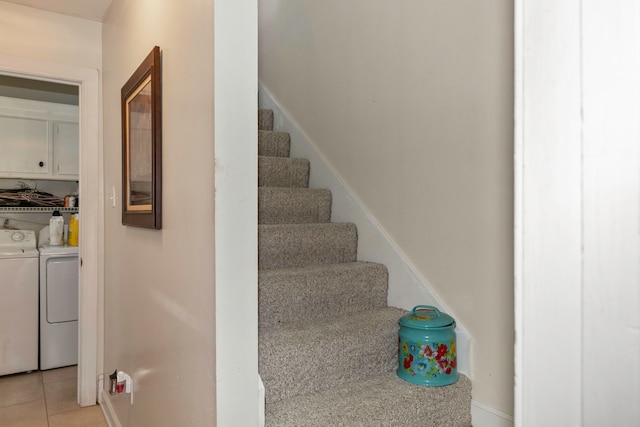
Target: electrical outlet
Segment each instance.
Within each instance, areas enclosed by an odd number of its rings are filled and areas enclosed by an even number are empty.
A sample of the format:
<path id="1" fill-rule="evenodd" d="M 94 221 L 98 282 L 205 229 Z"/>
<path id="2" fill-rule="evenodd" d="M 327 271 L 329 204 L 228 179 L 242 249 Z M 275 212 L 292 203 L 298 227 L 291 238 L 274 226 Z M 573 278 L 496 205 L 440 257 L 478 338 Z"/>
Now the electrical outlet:
<path id="1" fill-rule="evenodd" d="M 130 404 L 133 405 L 133 380 L 131 376 L 125 372 L 117 369 L 109 377 L 110 381 L 109 388 L 109 395 L 116 395 L 125 393 L 130 395 Z"/>
<path id="2" fill-rule="evenodd" d="M 117 385 L 116 392 L 119 393 L 126 392 L 124 393 L 130 394 L 130 404 L 133 405 L 133 380 L 131 376 L 123 371 L 117 371 Z"/>

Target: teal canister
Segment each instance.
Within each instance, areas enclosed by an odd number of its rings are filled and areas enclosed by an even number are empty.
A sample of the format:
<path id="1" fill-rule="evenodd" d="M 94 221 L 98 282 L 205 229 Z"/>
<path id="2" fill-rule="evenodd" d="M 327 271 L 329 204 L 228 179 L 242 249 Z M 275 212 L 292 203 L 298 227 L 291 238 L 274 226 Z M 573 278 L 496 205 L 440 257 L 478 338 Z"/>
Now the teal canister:
<path id="1" fill-rule="evenodd" d="M 397 375 L 402 379 L 414 384 L 426 386 L 443 386 L 452 384 L 458 381 L 455 326 L 456 322 L 450 315 L 441 312 L 434 306 L 418 305 L 399 320 L 398 345 L 398 364 Z"/>

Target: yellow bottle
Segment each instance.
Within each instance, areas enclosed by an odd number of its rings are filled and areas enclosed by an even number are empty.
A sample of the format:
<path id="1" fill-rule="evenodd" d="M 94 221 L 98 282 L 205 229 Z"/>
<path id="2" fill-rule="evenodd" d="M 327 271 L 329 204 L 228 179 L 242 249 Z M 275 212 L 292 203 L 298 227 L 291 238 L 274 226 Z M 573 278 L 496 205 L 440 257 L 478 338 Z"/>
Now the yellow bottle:
<path id="1" fill-rule="evenodd" d="M 70 246 L 78 246 L 79 238 L 78 240 L 79 226 L 79 214 L 72 214 L 69 222 L 68 231 L 68 239 L 67 244 Z"/>

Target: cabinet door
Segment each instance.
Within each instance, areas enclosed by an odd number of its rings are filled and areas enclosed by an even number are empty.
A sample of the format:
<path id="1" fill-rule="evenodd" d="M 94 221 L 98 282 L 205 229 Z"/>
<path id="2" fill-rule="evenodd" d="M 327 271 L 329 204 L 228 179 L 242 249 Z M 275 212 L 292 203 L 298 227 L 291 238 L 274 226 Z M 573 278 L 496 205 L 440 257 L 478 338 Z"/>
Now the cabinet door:
<path id="1" fill-rule="evenodd" d="M 79 172 L 79 128 L 77 123 L 61 122 L 53 122 L 53 143 L 54 175 L 62 176 L 77 177 Z"/>
<path id="2" fill-rule="evenodd" d="M 44 120 L 16 117 L 0 116 L 0 172 L 10 176 L 14 174 L 40 174 L 45 175 L 50 173 L 49 160 L 48 129 L 48 122 Z"/>

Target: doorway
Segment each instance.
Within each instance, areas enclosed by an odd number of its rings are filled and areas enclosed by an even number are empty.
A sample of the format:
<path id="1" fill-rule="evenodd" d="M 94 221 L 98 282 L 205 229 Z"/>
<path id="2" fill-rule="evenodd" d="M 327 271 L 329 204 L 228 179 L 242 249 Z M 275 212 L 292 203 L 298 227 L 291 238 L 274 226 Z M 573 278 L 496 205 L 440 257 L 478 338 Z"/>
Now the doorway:
<path id="1" fill-rule="evenodd" d="M 102 140 L 100 132 L 100 99 L 98 70 L 74 66 L 45 62 L 26 58 L 0 55 L 0 74 L 78 86 L 79 94 L 79 196 L 82 201 L 82 218 L 80 236 L 80 258 L 78 330 L 79 341 L 78 362 L 78 403 L 82 406 L 94 405 L 98 399 L 97 385 L 98 373 L 102 368 L 103 316 L 102 308 L 97 302 L 103 300 L 103 250 L 103 175 L 100 154 L 102 150 Z"/>

